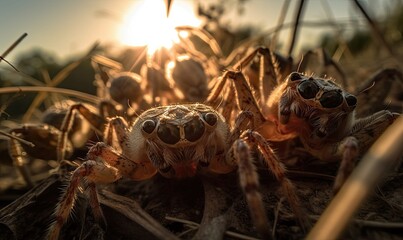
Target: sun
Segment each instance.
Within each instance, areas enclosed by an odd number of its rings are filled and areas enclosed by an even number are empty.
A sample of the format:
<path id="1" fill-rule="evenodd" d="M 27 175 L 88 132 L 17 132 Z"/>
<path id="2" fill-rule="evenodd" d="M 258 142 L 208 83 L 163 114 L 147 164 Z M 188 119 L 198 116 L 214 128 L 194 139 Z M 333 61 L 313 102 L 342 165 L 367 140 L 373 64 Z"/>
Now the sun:
<path id="1" fill-rule="evenodd" d="M 143 0 L 141 1 L 136 1 L 135 5 L 129 10 L 125 17 L 121 28 L 119 32 L 119 39 L 123 44 L 131 46 L 147 46 L 149 55 L 151 54 L 159 48 L 164 47 L 168 49 L 172 46 L 174 42 L 178 40 L 177 32 L 175 31 L 175 27 L 184 25 L 196 27 L 200 25 L 201 21 L 196 16 L 193 9 L 192 1 L 174 1 L 171 7 L 169 17 L 166 16 L 166 8 L 164 0 Z"/>

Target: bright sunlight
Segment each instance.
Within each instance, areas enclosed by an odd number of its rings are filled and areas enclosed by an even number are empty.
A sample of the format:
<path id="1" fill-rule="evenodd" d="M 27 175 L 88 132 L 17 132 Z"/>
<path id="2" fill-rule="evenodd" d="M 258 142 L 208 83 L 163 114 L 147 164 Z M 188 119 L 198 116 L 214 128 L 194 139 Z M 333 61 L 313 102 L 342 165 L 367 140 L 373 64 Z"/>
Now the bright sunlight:
<path id="1" fill-rule="evenodd" d="M 153 53 L 159 48 L 163 47 L 168 48 L 172 47 L 173 43 L 178 40 L 177 32 L 175 31 L 175 27 L 184 25 L 196 27 L 200 25 L 200 21 L 195 15 L 191 1 L 174 1 L 171 7 L 169 18 L 166 17 L 166 8 L 164 0 L 143 0 L 136 3 L 128 12 L 124 20 L 123 25 L 120 31 L 120 39 L 122 43 L 131 46 L 147 46 L 149 55 Z"/>

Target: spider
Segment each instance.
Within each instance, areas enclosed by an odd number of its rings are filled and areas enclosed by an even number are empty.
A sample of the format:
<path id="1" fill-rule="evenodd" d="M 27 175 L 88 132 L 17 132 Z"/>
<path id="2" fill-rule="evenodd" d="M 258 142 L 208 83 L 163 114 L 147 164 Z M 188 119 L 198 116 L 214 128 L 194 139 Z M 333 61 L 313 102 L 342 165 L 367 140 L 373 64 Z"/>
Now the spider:
<path id="1" fill-rule="evenodd" d="M 131 112 L 127 112 L 129 108 L 136 110 L 139 108 L 148 108 L 150 105 L 150 101 L 145 97 L 146 87 L 142 76 L 136 73 L 128 71 L 124 71 L 122 64 L 106 57 L 99 55 L 92 56 L 92 65 L 95 72 L 95 83 L 97 87 L 97 96 L 109 101 L 114 101 L 117 106 L 122 112 L 126 112 L 127 117 L 130 117 Z"/>
<path id="2" fill-rule="evenodd" d="M 208 84 L 211 77 L 216 75 L 217 71 L 217 66 L 216 59 L 222 55 L 221 50 L 217 43 L 207 31 L 185 26 L 176 28 L 180 41 L 174 44 L 170 50 L 163 48 L 158 49 L 155 53 L 148 55 L 138 72 L 139 74 L 130 71 L 142 60 L 140 56 L 129 71 L 124 71 L 122 64 L 102 56 L 97 55 L 92 58 L 93 67 L 96 73 L 96 83 L 98 87 L 98 95 L 101 97 L 111 98 L 122 105 L 125 112 L 131 109 L 138 110 L 144 110 L 157 105 L 166 105 L 170 103 L 187 102 L 200 102 L 205 100 L 208 95 Z M 180 37 L 180 32 L 185 32 L 200 39 L 215 54 L 210 59 L 202 52 L 196 49 L 193 43 L 187 38 Z M 144 51 L 141 55 L 145 55 Z"/>
<path id="3" fill-rule="evenodd" d="M 238 169 L 241 187 L 249 204 L 250 215 L 259 233 L 266 238 L 271 238 L 271 233 L 259 190 L 259 183 L 253 160 L 251 156 L 252 146 L 257 146 L 260 152 L 264 157 L 266 164 L 280 183 L 289 203 L 302 226 L 307 227 L 308 222 L 303 212 L 291 181 L 285 175 L 285 169 L 274 153 L 267 141 L 257 132 L 244 127 L 254 117 L 246 112 L 239 114 L 232 128 L 222 115 L 209 106 L 199 103 L 181 104 L 164 106 L 152 108 L 142 113 L 131 126 L 121 117 L 115 117 L 110 120 L 105 132 L 105 142 L 98 142 L 90 148 L 84 162 L 73 171 L 68 186 L 61 199 L 55 212 L 55 220 L 48 233 L 48 239 L 57 239 L 63 226 L 72 210 L 81 181 L 85 180 L 88 184 L 89 192 L 89 201 L 95 218 L 99 221 L 103 221 L 103 214 L 98 201 L 96 185 L 100 183 L 112 183 L 123 177 L 139 181 L 150 178 L 158 173 L 167 178 L 182 179 L 207 172 L 219 174 L 225 174 Z"/>
<path id="4" fill-rule="evenodd" d="M 335 180 L 333 192 L 337 193 L 345 180 L 353 169 L 356 161 L 372 144 L 397 117 L 399 113 L 393 113 L 387 110 L 382 110 L 365 117 L 355 118 L 355 109 L 357 105 L 357 97 L 346 91 L 333 80 L 309 76 L 293 71 L 287 78 L 272 89 L 267 100 L 263 105 L 259 106 L 244 74 L 239 71 L 227 71 L 215 89 L 223 88 L 227 79 L 232 79 L 237 93 L 238 104 L 241 110 L 251 112 L 255 117 L 254 130 L 258 132 L 269 141 L 282 141 L 297 138 L 301 140 L 305 150 L 313 156 L 323 161 L 340 161 L 339 169 Z M 373 79 L 378 79 L 390 76 L 387 80 L 392 81 L 395 75 L 400 76 L 397 71 L 385 70 Z M 370 89 L 383 97 L 387 91 L 383 89 L 381 84 L 374 89 Z M 217 102 L 218 95 L 211 94 L 208 101 Z"/>
<path id="5" fill-rule="evenodd" d="M 79 105 L 75 102 L 70 100 L 64 100 L 55 103 L 51 106 L 43 113 L 39 123 L 29 123 L 13 126 L 9 131 L 10 134 L 19 138 L 23 139 L 32 143 L 32 145 L 28 144 L 24 144 L 16 139 L 12 138 L 8 140 L 9 155 L 28 186 L 32 188 L 35 184 L 27 165 L 29 158 L 40 159 L 48 161 L 57 159 L 58 152 L 57 151 L 58 141 L 62 134 L 61 128 L 62 122 L 68 111 L 69 107 Z M 65 141 L 63 149 L 63 158 L 70 158 L 76 150 L 83 149 L 88 140 L 93 137 L 93 131 L 90 125 L 95 125 L 94 120 L 91 124 L 79 115 L 73 116 L 74 122 L 70 127 L 69 133 L 65 135 Z M 85 106 L 89 111 L 96 112 L 96 108 L 89 104 L 80 104 Z M 100 127 L 103 125 L 99 123 Z"/>

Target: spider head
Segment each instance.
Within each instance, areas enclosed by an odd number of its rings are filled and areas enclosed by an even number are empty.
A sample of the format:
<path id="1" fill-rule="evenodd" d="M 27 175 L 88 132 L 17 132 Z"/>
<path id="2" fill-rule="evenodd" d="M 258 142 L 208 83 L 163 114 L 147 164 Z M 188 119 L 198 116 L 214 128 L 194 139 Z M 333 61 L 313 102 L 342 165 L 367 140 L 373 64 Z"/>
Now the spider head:
<path id="1" fill-rule="evenodd" d="M 148 113 L 149 116 L 143 120 L 141 125 L 143 136 L 148 139 L 152 140 L 162 146 L 175 148 L 186 147 L 195 145 L 201 141 L 211 133 L 217 126 L 219 116 L 218 113 L 209 109 L 198 109 L 196 105 L 173 105 L 164 107 L 157 108 Z"/>
<path id="2" fill-rule="evenodd" d="M 353 113 L 357 103 L 356 97 L 346 91 L 332 80 L 320 78 L 309 77 L 297 72 L 293 72 L 288 77 L 279 87 L 274 90 L 269 102 L 272 120 L 276 123 L 279 131 L 283 133 L 287 133 L 294 132 L 301 137 L 310 141 L 318 142 L 327 139 L 333 138 L 336 140 L 350 130 L 352 121 L 354 117 Z"/>
<path id="3" fill-rule="evenodd" d="M 349 93 L 344 90 L 332 80 L 319 78 L 308 77 L 296 72 L 292 72 L 288 78 L 287 83 L 291 86 L 292 90 L 298 93 L 298 97 L 297 101 L 305 102 L 305 104 L 327 112 L 330 112 L 336 110 L 340 111 L 349 112 L 353 111 L 356 106 L 357 101 L 356 97 Z"/>
<path id="4" fill-rule="evenodd" d="M 133 126 L 132 135 L 141 141 L 136 144 L 142 143 L 142 148 L 138 150 L 144 151 L 151 163 L 164 175 L 169 176 L 182 177 L 193 176 L 199 166 L 207 166 L 214 157 L 218 154 L 224 152 L 227 136 L 229 129 L 222 116 L 211 108 L 205 105 L 199 104 L 187 104 L 185 105 L 177 105 L 165 106 L 151 109 L 143 113 Z M 136 147 L 138 149 L 141 145 Z"/>

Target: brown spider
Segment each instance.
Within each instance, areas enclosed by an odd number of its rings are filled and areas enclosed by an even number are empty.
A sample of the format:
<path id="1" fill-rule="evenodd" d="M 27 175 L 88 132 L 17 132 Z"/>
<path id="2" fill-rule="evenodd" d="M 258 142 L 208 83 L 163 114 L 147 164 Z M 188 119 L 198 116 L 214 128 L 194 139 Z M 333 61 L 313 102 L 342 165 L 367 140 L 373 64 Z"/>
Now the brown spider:
<path id="1" fill-rule="evenodd" d="M 96 183 L 112 183 L 123 177 L 139 180 L 149 179 L 157 173 L 169 178 L 184 178 L 205 172 L 211 172 L 219 174 L 225 174 L 238 169 L 240 183 L 249 204 L 251 216 L 259 233 L 266 238 L 271 238 L 271 232 L 259 191 L 259 183 L 251 153 L 252 146 L 257 146 L 268 166 L 280 183 L 291 206 L 302 226 L 307 226 L 306 216 L 302 212 L 298 198 L 290 181 L 285 175 L 285 169 L 272 150 L 270 146 L 258 132 L 243 128 L 252 116 L 246 113 L 239 114 L 232 130 L 222 115 L 209 106 L 202 104 L 185 104 L 181 105 L 172 105 L 152 108 L 142 113 L 130 127 L 123 118 L 117 117 L 110 120 L 104 136 L 106 141 L 97 143 L 90 148 L 84 162 L 73 172 L 68 186 L 59 203 L 55 213 L 56 220 L 52 225 L 48 234 L 48 239 L 57 239 L 63 225 L 69 216 L 74 204 L 81 180 L 85 180 L 88 184 L 90 205 L 97 220 L 104 220 L 97 196 Z"/>
<path id="2" fill-rule="evenodd" d="M 96 55 L 92 57 L 92 65 L 95 72 L 95 83 L 97 87 L 97 96 L 107 101 L 115 101 L 115 105 L 124 112 L 129 117 L 132 112 L 126 112 L 131 109 L 136 110 L 140 108 L 146 108 L 150 107 L 150 100 L 145 97 L 146 93 L 146 88 L 144 78 L 136 73 L 124 70 L 122 64 L 121 64 L 103 56 Z"/>
<path id="3" fill-rule="evenodd" d="M 177 28 L 178 33 L 184 32 L 200 39 L 214 53 L 212 57 L 208 57 L 203 53 L 195 48 L 194 44 L 189 39 L 178 36 L 180 40 L 179 43 L 175 43 L 169 51 L 164 48 L 158 50 L 146 59 L 140 67 L 139 74 L 129 71 L 124 71 L 122 64 L 102 56 L 97 55 L 92 58 L 93 67 L 96 72 L 96 83 L 98 87 L 98 96 L 102 97 L 111 98 L 122 105 L 126 112 L 128 107 L 135 110 L 144 110 L 157 105 L 167 105 L 171 103 L 186 102 L 201 102 L 205 100 L 209 94 L 208 87 L 208 82 L 217 72 L 217 62 L 216 58 L 222 55 L 221 50 L 216 42 L 208 32 L 194 28 L 185 26 Z M 139 57 L 131 68 L 131 69 L 141 61 Z M 145 55 L 144 51 L 141 55 Z"/>
<path id="4" fill-rule="evenodd" d="M 12 135 L 32 143 L 32 145 L 24 144 L 16 139 L 12 138 L 8 139 L 8 144 L 9 154 L 15 165 L 29 187 L 34 186 L 34 182 L 28 169 L 27 164 L 31 158 L 46 160 L 56 160 L 58 155 L 57 148 L 59 139 L 62 135 L 61 127 L 63 119 L 65 118 L 69 108 L 79 104 L 70 100 L 63 100 L 54 104 L 43 113 L 39 123 L 28 123 L 19 125 L 11 128 L 8 132 Z M 82 118 L 82 115 L 74 115 L 74 123 L 70 126 L 70 130 L 65 136 L 65 141 L 63 149 L 63 158 L 70 158 L 73 154 L 75 150 L 83 149 L 88 140 L 93 136 L 93 131 L 90 124 L 95 125 L 94 121 L 90 123 Z M 85 106 L 89 111 L 96 112 L 96 108 L 89 104 L 80 104 Z"/>
<path id="5" fill-rule="evenodd" d="M 352 170 L 356 161 L 372 144 L 391 123 L 396 119 L 399 114 L 384 110 L 379 111 L 369 116 L 356 119 L 354 114 L 358 98 L 346 91 L 332 80 L 307 76 L 296 72 L 291 73 L 286 79 L 273 89 L 264 105 L 260 108 L 243 73 L 239 71 L 227 71 L 215 89 L 221 89 L 225 84 L 227 78 L 232 78 L 235 86 L 239 106 L 242 111 L 250 111 L 255 117 L 254 129 L 269 141 L 281 141 L 299 137 L 306 151 L 318 159 L 325 161 L 341 161 L 334 185 L 334 192 L 338 191 L 344 181 Z M 209 99 L 210 102 L 217 102 L 217 95 L 212 94 Z M 386 90 L 380 90 L 383 94 Z"/>

